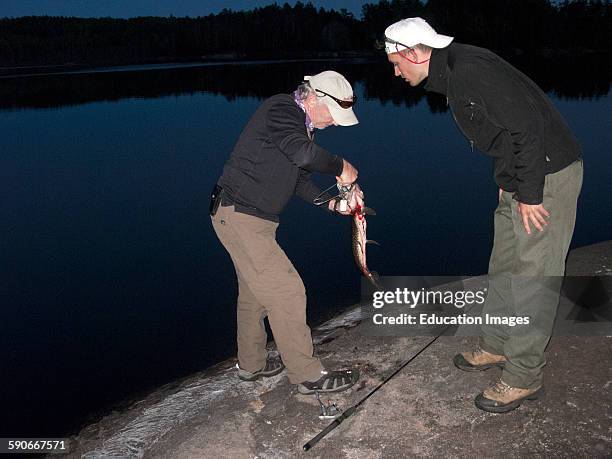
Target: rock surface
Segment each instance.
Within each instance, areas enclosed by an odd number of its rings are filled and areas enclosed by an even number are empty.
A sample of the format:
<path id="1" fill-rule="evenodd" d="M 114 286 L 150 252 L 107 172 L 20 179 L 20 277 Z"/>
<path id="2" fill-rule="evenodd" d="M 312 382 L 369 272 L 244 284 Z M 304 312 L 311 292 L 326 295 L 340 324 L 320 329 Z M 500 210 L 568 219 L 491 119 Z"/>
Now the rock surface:
<path id="1" fill-rule="evenodd" d="M 501 375 L 498 369 L 473 373 L 462 372 L 453 366 L 452 359 L 457 352 L 474 347 L 478 338 L 466 336 L 444 336 L 439 338 L 361 406 L 359 410 L 309 452 L 302 452 L 302 446 L 330 423 L 318 419 L 319 409 L 315 397 L 299 395 L 283 374 L 256 383 L 239 383 L 236 378 L 233 359 L 159 390 L 120 413 L 114 413 L 82 430 L 73 440 L 74 449 L 70 457 L 219 458 L 280 458 L 313 457 L 330 458 L 471 457 L 612 457 L 612 336 L 553 336 L 547 351 L 548 363 L 545 370 L 546 398 L 525 404 L 504 416 L 481 412 L 473 405 L 473 398 Z M 346 363 L 360 367 L 362 375 L 360 382 L 347 392 L 322 398 L 345 409 L 360 400 L 403 363 L 432 341 L 432 337 L 364 337 L 359 324 L 360 312 L 357 307 L 315 330 L 316 352 L 330 369 Z M 612 246 L 612 241 L 574 250 L 568 262 L 568 275 L 606 275 L 612 266 Z"/>

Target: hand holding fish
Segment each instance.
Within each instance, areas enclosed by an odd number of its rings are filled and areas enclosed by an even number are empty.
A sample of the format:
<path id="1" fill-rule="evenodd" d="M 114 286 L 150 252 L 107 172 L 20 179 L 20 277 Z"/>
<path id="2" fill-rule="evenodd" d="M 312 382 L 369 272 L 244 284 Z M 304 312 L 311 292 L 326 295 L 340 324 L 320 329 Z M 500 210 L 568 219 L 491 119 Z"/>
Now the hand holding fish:
<path id="1" fill-rule="evenodd" d="M 330 211 L 339 213 L 343 215 L 353 215 L 356 209 L 365 207 L 364 202 L 364 194 L 358 184 L 355 184 L 350 187 L 350 191 L 340 195 L 340 199 L 346 201 L 346 205 L 344 209 L 340 208 L 338 199 L 334 199 L 328 203 L 328 208 Z"/>
<path id="2" fill-rule="evenodd" d="M 345 215 L 351 215 L 352 233 L 352 244 L 353 254 L 357 265 L 362 273 L 375 288 L 380 289 L 378 282 L 378 275 L 374 272 L 369 270 L 366 263 L 366 247 L 367 243 L 379 245 L 376 241 L 368 240 L 366 234 L 367 225 L 366 220 L 366 215 L 376 215 L 374 210 L 365 206 L 364 201 L 364 194 L 358 184 L 354 183 L 344 185 L 338 181 L 337 185 L 333 185 L 319 194 L 314 200 L 314 205 L 320 205 L 327 203 L 330 211 L 339 213 Z M 337 187 L 339 192 L 337 196 L 326 198 L 323 195 L 332 189 L 330 188 Z M 339 204 L 343 204 L 341 208 Z"/>
<path id="3" fill-rule="evenodd" d="M 358 208 L 362 209 L 365 207 L 364 202 L 364 194 L 359 185 L 355 183 L 351 191 L 347 195 L 346 197 L 348 205 L 348 208 L 354 211 Z M 352 212 L 348 213 L 351 214 Z"/>

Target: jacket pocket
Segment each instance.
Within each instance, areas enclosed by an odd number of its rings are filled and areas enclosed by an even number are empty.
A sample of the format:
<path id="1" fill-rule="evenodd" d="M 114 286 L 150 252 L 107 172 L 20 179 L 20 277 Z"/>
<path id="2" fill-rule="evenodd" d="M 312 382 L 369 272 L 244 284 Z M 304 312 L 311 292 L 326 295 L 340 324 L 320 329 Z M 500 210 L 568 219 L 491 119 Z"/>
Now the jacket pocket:
<path id="1" fill-rule="evenodd" d="M 507 153 L 508 142 L 511 141 L 509 134 L 506 129 L 494 122 L 488 115 L 485 108 L 473 101 L 467 99 L 460 102 L 456 119 L 457 123 L 461 126 L 462 130 L 470 143 L 472 147 L 476 147 L 481 151 L 495 157 L 504 157 Z"/>

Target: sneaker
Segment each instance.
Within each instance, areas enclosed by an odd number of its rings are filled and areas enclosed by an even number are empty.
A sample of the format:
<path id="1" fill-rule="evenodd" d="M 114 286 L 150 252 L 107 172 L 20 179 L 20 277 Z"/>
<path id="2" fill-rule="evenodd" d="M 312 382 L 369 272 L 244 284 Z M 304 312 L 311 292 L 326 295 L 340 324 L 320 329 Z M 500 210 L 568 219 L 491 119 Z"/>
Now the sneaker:
<path id="1" fill-rule="evenodd" d="M 453 360 L 456 367 L 464 371 L 479 371 L 486 370 L 492 367 L 496 366 L 503 369 L 505 365 L 506 360 L 505 356 L 490 353 L 480 348 L 478 348 L 470 352 L 464 352 L 456 355 Z"/>
<path id="2" fill-rule="evenodd" d="M 325 370 L 321 371 L 321 377 L 315 381 L 305 381 L 299 384 L 298 385 L 298 392 L 305 395 L 312 394 L 316 392 L 323 393 L 329 393 L 340 392 L 348 389 L 354 385 L 360 377 L 358 369 L 348 369 L 346 370 L 327 371 Z"/>
<path id="3" fill-rule="evenodd" d="M 243 381 L 254 381 L 262 377 L 269 377 L 274 376 L 282 372 L 285 367 L 280 356 L 273 356 L 275 357 L 268 356 L 266 362 L 265 366 L 260 370 L 252 373 L 240 368 L 238 364 L 236 366 L 238 370 L 238 378 Z"/>
<path id="4" fill-rule="evenodd" d="M 544 396 L 544 388 L 541 386 L 531 389 L 516 388 L 512 387 L 500 380 L 492 386 L 484 391 L 475 398 L 475 405 L 482 410 L 493 413 L 506 413 L 519 407 L 524 400 L 535 400 Z"/>

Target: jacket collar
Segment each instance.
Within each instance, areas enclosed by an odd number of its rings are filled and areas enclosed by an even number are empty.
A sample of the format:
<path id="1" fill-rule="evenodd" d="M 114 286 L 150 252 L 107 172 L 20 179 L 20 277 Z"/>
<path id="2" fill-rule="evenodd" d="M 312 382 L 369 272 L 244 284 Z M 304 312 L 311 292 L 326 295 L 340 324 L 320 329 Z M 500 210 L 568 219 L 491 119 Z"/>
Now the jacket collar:
<path id="1" fill-rule="evenodd" d="M 452 45 L 441 49 L 433 49 L 432 52 L 429 65 L 429 72 L 427 81 L 425 87 L 427 91 L 440 93 L 446 95 L 447 93 L 449 76 L 450 72 L 449 67 L 449 49 Z"/>

